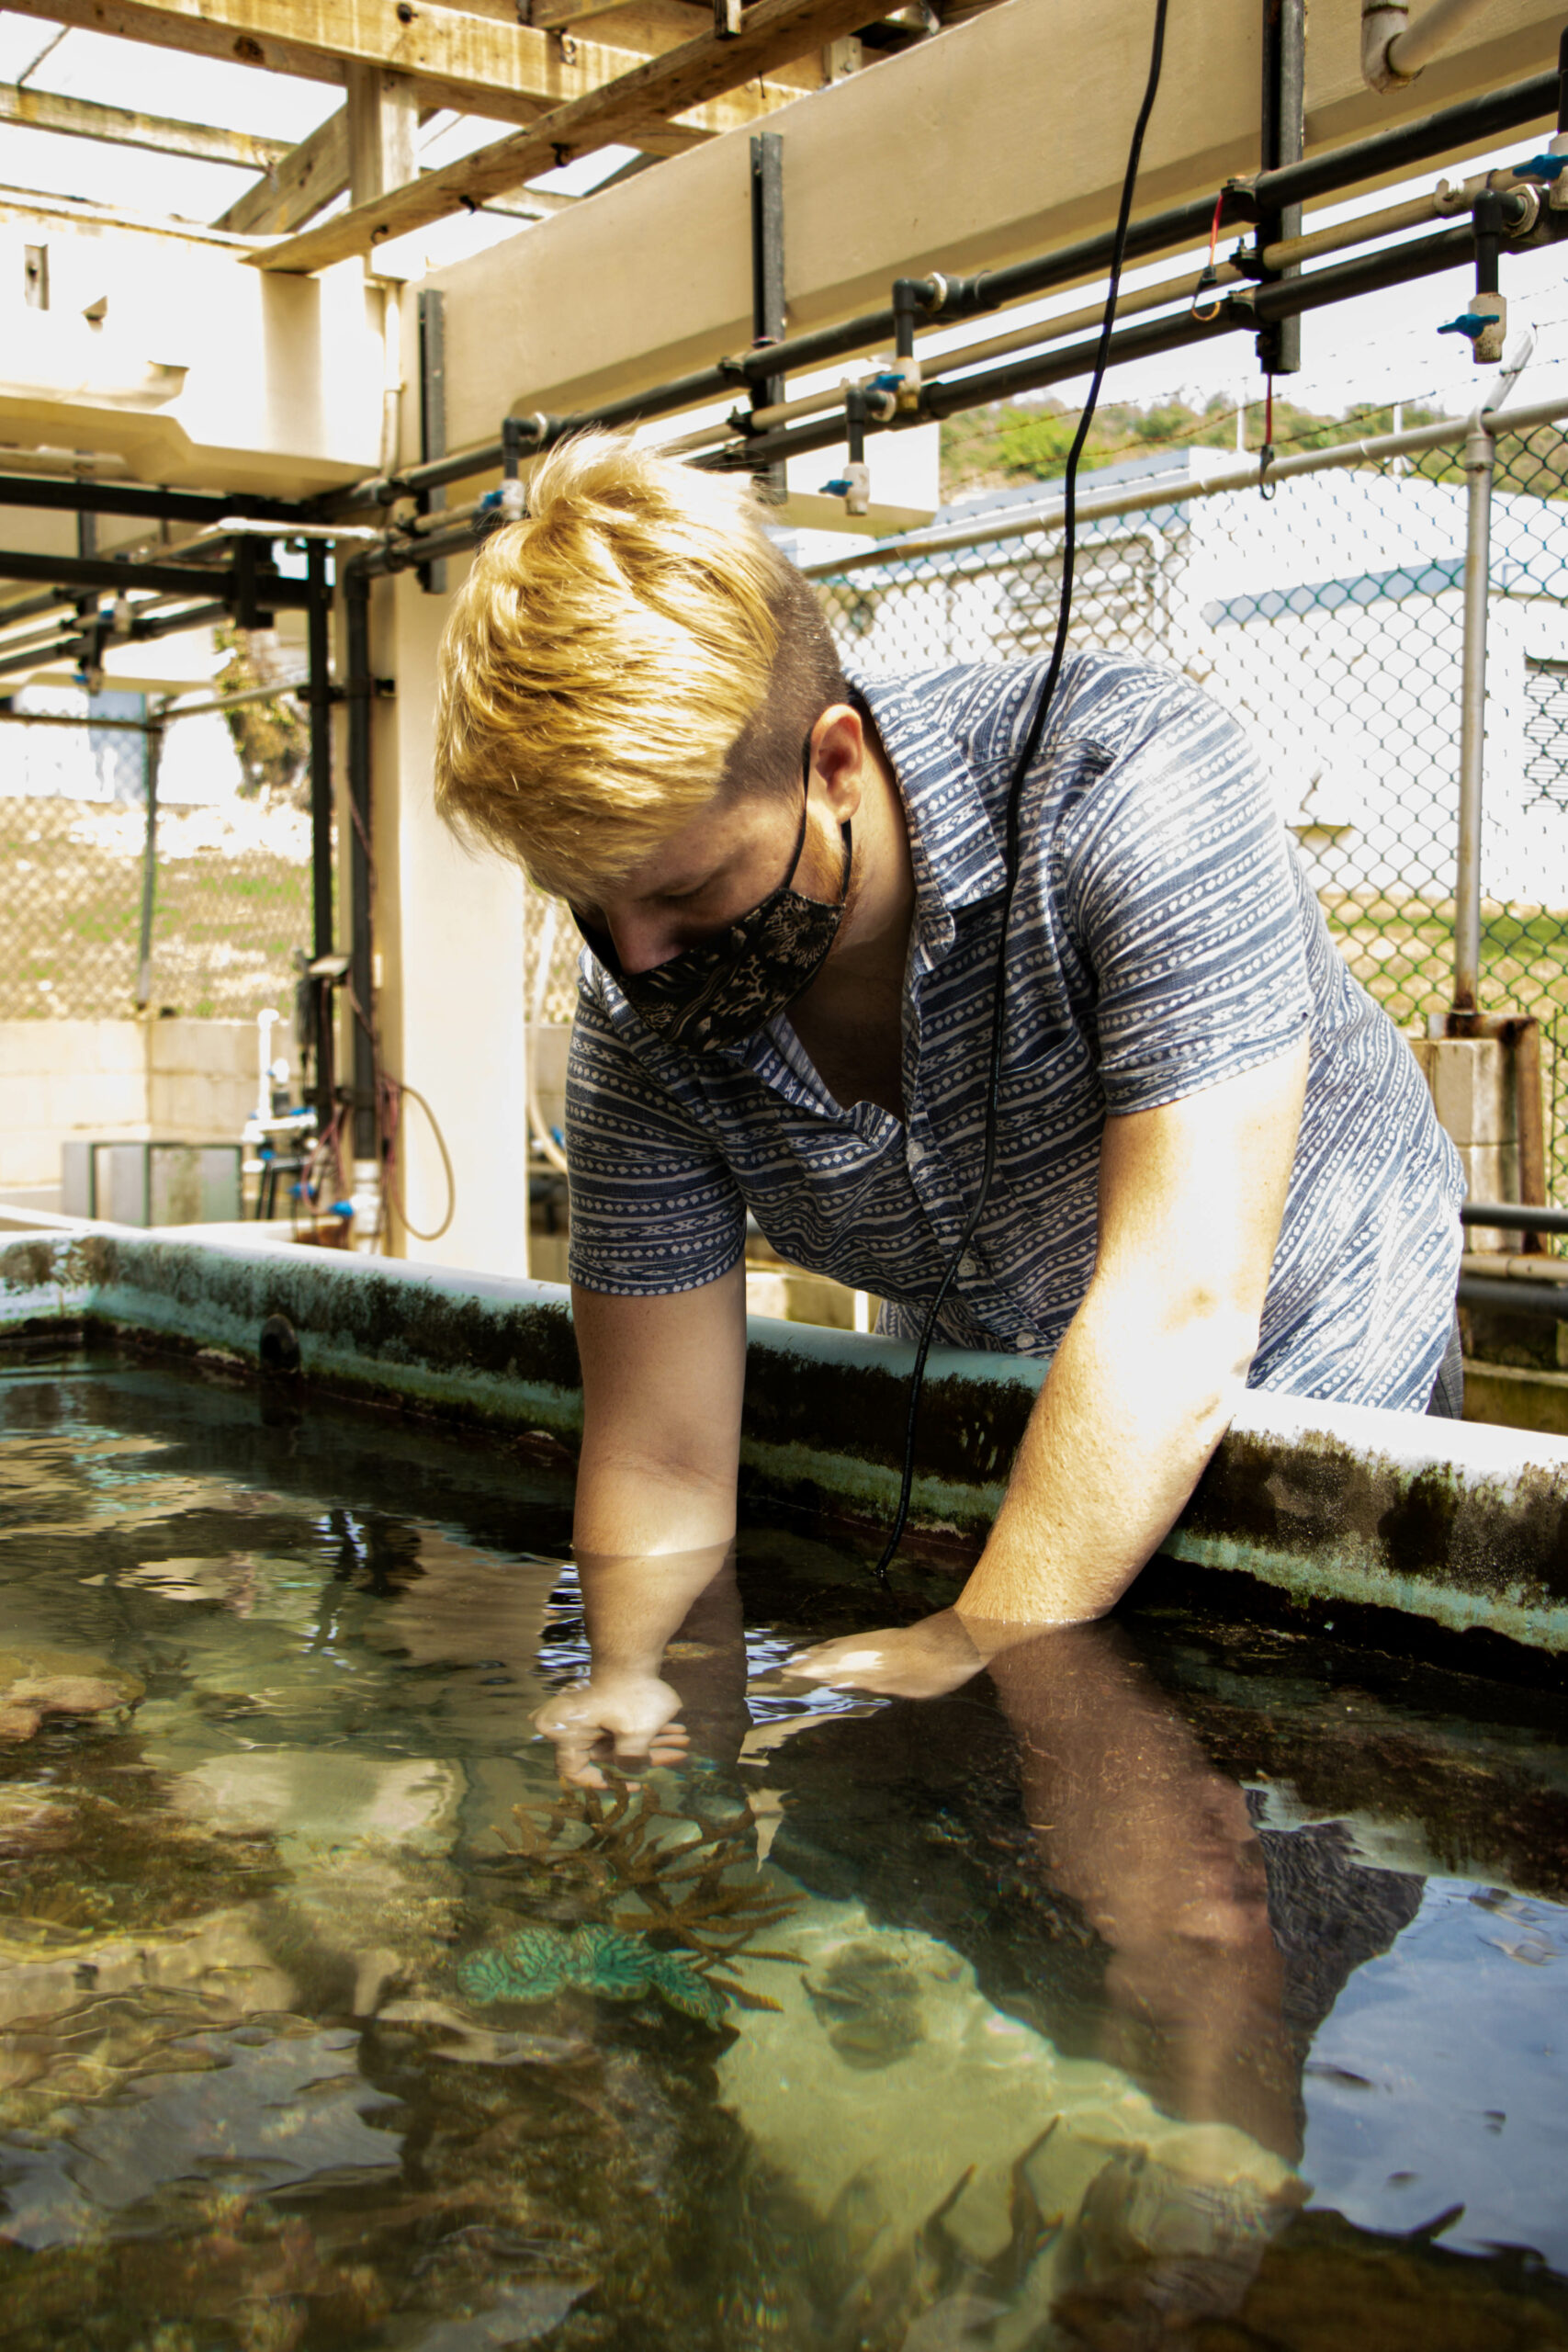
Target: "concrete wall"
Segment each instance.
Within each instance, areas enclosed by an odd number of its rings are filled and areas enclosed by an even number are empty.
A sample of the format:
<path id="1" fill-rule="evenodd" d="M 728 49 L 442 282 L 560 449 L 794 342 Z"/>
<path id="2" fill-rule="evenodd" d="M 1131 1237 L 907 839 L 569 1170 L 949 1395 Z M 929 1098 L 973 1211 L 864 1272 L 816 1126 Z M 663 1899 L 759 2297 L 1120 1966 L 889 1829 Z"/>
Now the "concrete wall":
<path id="1" fill-rule="evenodd" d="M 255 1025 L 246 1022 L 180 1020 L 0 1021 L 0 1189 L 57 1184 L 62 1143 L 68 1140 L 138 1140 L 151 1136 L 189 1141 L 237 1141 L 256 1097 L 258 1052 Z"/>
<path id="2" fill-rule="evenodd" d="M 355 260 L 315 278 L 269 276 L 247 263 L 248 241 L 209 231 L 176 230 L 96 216 L 94 207 L 7 192 L 0 204 L 0 440 L 118 452 L 144 480 L 301 495 L 376 469 L 380 458 L 385 369 L 382 296 Z M 45 246 L 49 258 L 49 309 L 28 306 L 22 248 Z M 7 545 L 32 546 L 19 526 L 34 518 L 7 517 Z M 107 300 L 101 324 L 91 324 L 83 313 Z"/>
<path id="3" fill-rule="evenodd" d="M 456 1213 L 441 1238 L 425 1242 L 393 1217 L 394 1248 L 410 1258 L 510 1276 L 528 1272 L 527 1140 L 523 883 L 519 872 L 496 856 L 470 854 L 459 846 L 434 814 L 431 788 L 435 658 L 448 600 L 423 593 L 412 574 L 378 586 L 373 604 L 373 658 L 378 673 L 396 676 L 397 696 L 375 714 L 373 804 L 379 1025 L 387 1069 L 423 1094 L 446 1142 L 456 1184 Z M 418 1103 L 408 1103 L 399 1158 L 403 1205 L 413 1227 L 433 1233 L 447 1209 L 448 1185 L 428 1120 Z M 459 584 L 460 566 L 449 566 L 449 587 Z"/>

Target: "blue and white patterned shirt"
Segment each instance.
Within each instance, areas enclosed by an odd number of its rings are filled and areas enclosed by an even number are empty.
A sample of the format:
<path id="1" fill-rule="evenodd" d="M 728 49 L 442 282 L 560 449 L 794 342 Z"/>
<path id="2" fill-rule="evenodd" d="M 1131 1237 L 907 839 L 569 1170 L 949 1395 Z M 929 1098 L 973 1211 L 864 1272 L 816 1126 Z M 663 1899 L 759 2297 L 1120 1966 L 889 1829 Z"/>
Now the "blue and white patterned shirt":
<path id="1" fill-rule="evenodd" d="M 1106 1118 L 1173 1102 L 1279 1057 L 1309 1030 L 1312 1059 L 1303 1116 L 1250 1385 L 1397 1408 L 1425 1408 L 1452 1323 L 1463 1177 L 1406 1044 L 1336 951 L 1249 742 L 1224 712 L 1179 675 L 1123 658 L 1087 653 L 1069 658 L 1024 797 L 1021 865 L 1010 935 L 998 1165 L 985 1216 L 940 1319 L 949 1343 L 1044 1356 L 1055 1349 L 1094 1270 L 1100 1141 Z M 1040 662 L 857 682 L 895 770 L 908 820 L 917 901 L 904 993 L 904 1120 L 867 1101 L 844 1111 L 827 1091 L 784 1016 L 732 1049 L 691 1053 L 658 1041 L 591 954 L 583 956 L 567 1088 L 573 1280 L 622 1295 L 680 1292 L 717 1279 L 742 1255 L 747 1209 L 780 1256 L 885 1299 L 883 1330 L 916 1332 L 977 1189 L 983 1148 L 1007 786 L 1046 666 Z"/>

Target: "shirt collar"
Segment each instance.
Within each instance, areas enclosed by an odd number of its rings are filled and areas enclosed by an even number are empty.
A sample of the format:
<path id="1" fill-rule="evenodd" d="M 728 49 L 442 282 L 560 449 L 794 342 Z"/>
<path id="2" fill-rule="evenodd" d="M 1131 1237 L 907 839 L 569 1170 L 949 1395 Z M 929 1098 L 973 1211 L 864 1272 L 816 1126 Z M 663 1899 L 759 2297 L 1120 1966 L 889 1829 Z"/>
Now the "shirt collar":
<path id="1" fill-rule="evenodd" d="M 912 960 L 919 955 L 928 968 L 952 949 L 957 912 L 1000 894 L 1006 884 L 1006 865 L 990 813 L 964 747 L 954 732 L 946 696 L 931 693 L 931 678 L 880 678 L 849 673 L 852 690 L 870 713 L 892 767 L 906 813 L 917 899 Z"/>

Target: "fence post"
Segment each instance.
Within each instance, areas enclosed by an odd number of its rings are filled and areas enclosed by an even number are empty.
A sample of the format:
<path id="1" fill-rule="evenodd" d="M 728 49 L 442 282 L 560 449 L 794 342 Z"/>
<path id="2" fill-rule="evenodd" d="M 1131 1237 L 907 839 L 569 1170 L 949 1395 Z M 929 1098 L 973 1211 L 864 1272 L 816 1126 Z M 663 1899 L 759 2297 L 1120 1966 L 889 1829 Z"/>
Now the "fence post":
<path id="1" fill-rule="evenodd" d="M 1481 905 L 1481 859 L 1486 680 L 1486 643 L 1490 580 L 1490 513 L 1495 443 L 1485 415 L 1478 409 L 1466 439 L 1462 462 L 1467 480 L 1467 530 L 1464 575 L 1458 847 L 1455 903 L 1453 1008 L 1456 1012 L 1474 1012 L 1478 1008 Z"/>
<path id="2" fill-rule="evenodd" d="M 160 718 L 147 722 L 142 735 L 145 820 L 141 917 L 138 962 L 134 1001 L 138 1012 L 146 1009 L 151 998 L 151 967 L 156 876 L 157 788 L 164 725 Z"/>

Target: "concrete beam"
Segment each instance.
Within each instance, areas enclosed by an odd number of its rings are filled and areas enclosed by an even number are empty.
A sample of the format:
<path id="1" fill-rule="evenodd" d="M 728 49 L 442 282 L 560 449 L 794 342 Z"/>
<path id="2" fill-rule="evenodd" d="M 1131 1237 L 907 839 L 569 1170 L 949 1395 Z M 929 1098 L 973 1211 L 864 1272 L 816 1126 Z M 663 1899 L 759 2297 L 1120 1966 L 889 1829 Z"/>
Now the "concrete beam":
<path id="1" fill-rule="evenodd" d="M 411 75 L 423 102 L 499 120 L 524 123 L 617 79 L 645 62 L 640 51 L 576 37 L 568 40 L 513 21 L 421 0 L 403 13 L 368 0 L 18 0 L 16 12 L 99 32 L 333 84 L 342 84 L 351 62 Z M 694 125 L 685 143 L 750 122 L 795 92 L 765 87 L 723 98 Z"/>
<path id="2" fill-rule="evenodd" d="M 150 115 L 23 85 L 0 83 L 0 122 L 155 153 L 258 170 L 271 170 L 290 152 L 288 141 Z"/>
<path id="3" fill-rule="evenodd" d="M 1297 1607 L 1387 1611 L 1457 1634 L 1488 1634 L 1562 1659 L 1568 1653 L 1568 1445 L 1550 1436 L 1250 1391 L 1163 1550 L 1202 1573 L 1246 1577 Z M 0 1246 L 0 1338 L 48 1331 L 119 1334 L 187 1352 L 216 1347 L 254 1370 L 264 1319 L 283 1313 L 299 1337 L 302 1385 L 515 1433 L 543 1431 L 571 1446 L 581 1431 L 581 1395 L 566 1289 L 264 1242 L 201 1242 L 49 1219 L 44 1230 Z M 827 1520 L 886 1526 L 898 1490 L 912 1348 L 876 1338 L 758 1317 L 750 1322 L 741 1486 L 746 1497 Z M 911 1525 L 975 1540 L 988 1528 L 1047 1364 L 943 1347 L 930 1358 Z M 522 1219 L 522 1178 L 484 1113 L 514 1098 L 521 1079 L 495 1057 L 439 1098 L 466 1099 L 475 1116 L 476 1179 L 504 1178 L 509 1214 Z M 463 967 L 468 950 L 447 913 L 425 943 Z M 448 905 L 481 906 L 484 865 L 467 865 Z M 1497 1660 L 1472 1644 L 1475 1670 Z"/>
<path id="4" fill-rule="evenodd" d="M 73 200 L 0 192 L 0 437 L 23 448 L 42 445 L 121 456 L 139 480 L 299 497 L 375 470 L 381 462 L 386 362 L 382 288 L 365 285 L 359 266 L 321 281 L 270 280 L 244 263 L 237 241 L 220 232 L 138 220 Z M 24 248 L 48 245 L 51 309 L 39 312 L 24 302 Z M 83 313 L 107 302 L 101 328 L 91 327 Z"/>
<path id="5" fill-rule="evenodd" d="M 712 30 L 639 65 L 615 82 L 552 109 L 525 133 L 513 134 L 374 205 L 360 206 L 257 257 L 268 271 L 311 272 L 512 189 L 551 165 L 613 143 L 645 144 L 658 124 L 707 128 L 713 107 L 730 93 L 819 41 L 830 40 L 862 17 L 866 0 L 755 0 L 738 36 L 721 38 Z"/>
<path id="6" fill-rule="evenodd" d="M 996 266 L 1110 228 L 1128 137 L 1147 64 L 1148 0 L 1003 0 L 1001 5 L 776 114 L 769 124 L 783 136 L 790 327 L 804 331 L 885 302 L 896 275 Z M 748 141 L 732 138 L 668 164 L 635 187 L 605 191 L 540 231 L 434 273 L 448 298 L 449 437 L 454 448 L 491 437 L 507 411 L 567 410 L 637 390 L 749 345 L 751 334 Z M 1260 13 L 1256 0 L 1210 0 L 1199 15 L 1178 16 L 1139 179 L 1139 214 L 1212 195 L 1228 175 L 1258 168 Z M 1308 46 L 1308 152 L 1313 153 L 1554 65 L 1562 13 L 1539 0 L 1493 0 L 1477 33 L 1406 89 L 1380 98 L 1360 82 L 1359 0 L 1314 0 Z M 513 336 L 497 335 L 497 318 L 518 322 Z"/>

